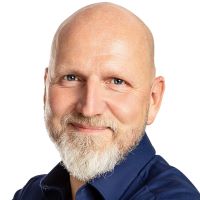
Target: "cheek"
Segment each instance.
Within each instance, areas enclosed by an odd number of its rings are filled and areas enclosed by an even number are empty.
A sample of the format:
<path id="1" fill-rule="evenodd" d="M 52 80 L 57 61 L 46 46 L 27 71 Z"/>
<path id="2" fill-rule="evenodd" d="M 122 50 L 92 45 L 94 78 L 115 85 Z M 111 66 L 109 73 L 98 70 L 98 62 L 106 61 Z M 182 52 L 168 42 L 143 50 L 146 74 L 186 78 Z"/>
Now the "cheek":
<path id="1" fill-rule="evenodd" d="M 74 95 L 69 91 L 66 88 L 52 87 L 49 90 L 48 100 L 49 104 L 49 105 L 53 115 L 55 116 L 62 117 L 64 113 L 65 114 L 70 113 L 73 108 L 76 101 L 76 96 Z"/>
<path id="2" fill-rule="evenodd" d="M 131 126 L 135 125 L 136 127 L 143 122 L 146 115 L 147 105 L 145 98 L 144 98 L 141 96 L 139 96 L 131 94 L 128 94 L 115 98 L 115 100 L 111 99 L 113 100 L 110 99 L 109 103 L 110 109 L 116 118 L 122 123 L 126 125 L 131 125 Z"/>

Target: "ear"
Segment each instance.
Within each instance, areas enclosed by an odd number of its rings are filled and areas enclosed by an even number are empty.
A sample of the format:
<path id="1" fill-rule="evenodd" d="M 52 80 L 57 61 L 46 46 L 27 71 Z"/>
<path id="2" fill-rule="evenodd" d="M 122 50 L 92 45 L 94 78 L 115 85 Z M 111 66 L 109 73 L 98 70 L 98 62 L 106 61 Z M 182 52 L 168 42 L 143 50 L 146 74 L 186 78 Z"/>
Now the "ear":
<path id="1" fill-rule="evenodd" d="M 165 88 L 165 81 L 163 77 L 161 76 L 154 78 L 153 84 L 151 89 L 150 98 L 149 112 L 148 114 L 147 125 L 148 125 L 152 124 L 155 118 L 157 113 L 159 110 L 161 103 Z"/>
<path id="2" fill-rule="evenodd" d="M 44 87 L 45 85 L 44 89 L 44 93 L 43 100 L 45 106 L 46 100 L 46 84 L 48 73 L 48 68 L 45 69 L 44 80 Z"/>

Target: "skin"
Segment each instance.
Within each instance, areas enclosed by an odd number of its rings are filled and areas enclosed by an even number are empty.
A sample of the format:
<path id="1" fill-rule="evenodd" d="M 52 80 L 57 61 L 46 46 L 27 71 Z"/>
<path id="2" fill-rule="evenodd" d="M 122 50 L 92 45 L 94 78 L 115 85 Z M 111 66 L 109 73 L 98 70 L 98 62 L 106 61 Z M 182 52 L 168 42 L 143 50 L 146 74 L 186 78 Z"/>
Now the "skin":
<path id="1" fill-rule="evenodd" d="M 45 93 L 44 97 L 45 107 L 50 108 L 53 118 L 53 123 L 58 125 L 62 116 L 67 113 L 79 113 L 86 117 L 102 116 L 116 120 L 126 126 L 134 129 L 142 126 L 144 122 L 149 125 L 153 122 L 159 109 L 164 91 L 164 78 L 160 76 L 156 78 L 155 71 L 153 53 L 153 38 L 150 31 L 142 21 L 129 11 L 119 6 L 108 3 L 101 3 L 88 6 L 78 11 L 62 23 L 55 35 L 52 47 L 52 54 L 49 67 L 45 73 Z M 92 135 L 99 134 L 105 134 L 107 138 L 105 146 L 112 142 L 111 137 L 112 131 L 106 127 L 93 127 L 82 124 L 74 124 L 74 129 L 78 130 L 81 134 L 88 134 Z M 71 176 L 70 178 L 73 198 L 74 200 L 77 189 L 84 183 Z"/>

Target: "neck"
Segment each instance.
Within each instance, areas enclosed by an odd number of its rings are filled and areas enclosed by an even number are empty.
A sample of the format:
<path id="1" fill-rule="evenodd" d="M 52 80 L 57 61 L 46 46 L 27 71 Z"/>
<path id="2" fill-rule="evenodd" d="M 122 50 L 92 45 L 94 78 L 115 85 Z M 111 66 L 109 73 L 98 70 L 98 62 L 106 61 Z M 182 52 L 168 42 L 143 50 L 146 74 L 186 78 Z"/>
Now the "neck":
<path id="1" fill-rule="evenodd" d="M 80 181 L 79 180 L 72 176 L 70 176 L 70 182 L 72 195 L 72 199 L 75 200 L 76 193 L 81 186 L 85 184 L 84 182 Z"/>

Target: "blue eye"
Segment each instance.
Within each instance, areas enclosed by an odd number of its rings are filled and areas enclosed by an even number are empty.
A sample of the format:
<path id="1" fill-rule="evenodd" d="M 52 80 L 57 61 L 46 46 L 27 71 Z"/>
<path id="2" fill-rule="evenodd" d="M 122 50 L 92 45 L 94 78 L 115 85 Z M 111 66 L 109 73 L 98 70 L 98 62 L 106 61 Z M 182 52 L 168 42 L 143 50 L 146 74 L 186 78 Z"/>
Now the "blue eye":
<path id="1" fill-rule="evenodd" d="M 117 78 L 113 78 L 112 81 L 113 84 L 117 85 L 121 85 L 125 83 L 125 81 L 121 79 Z"/>
<path id="2" fill-rule="evenodd" d="M 65 80 L 72 81 L 78 80 L 79 79 L 75 76 L 77 75 L 71 74 L 67 75 L 65 75 L 64 78 Z"/>

